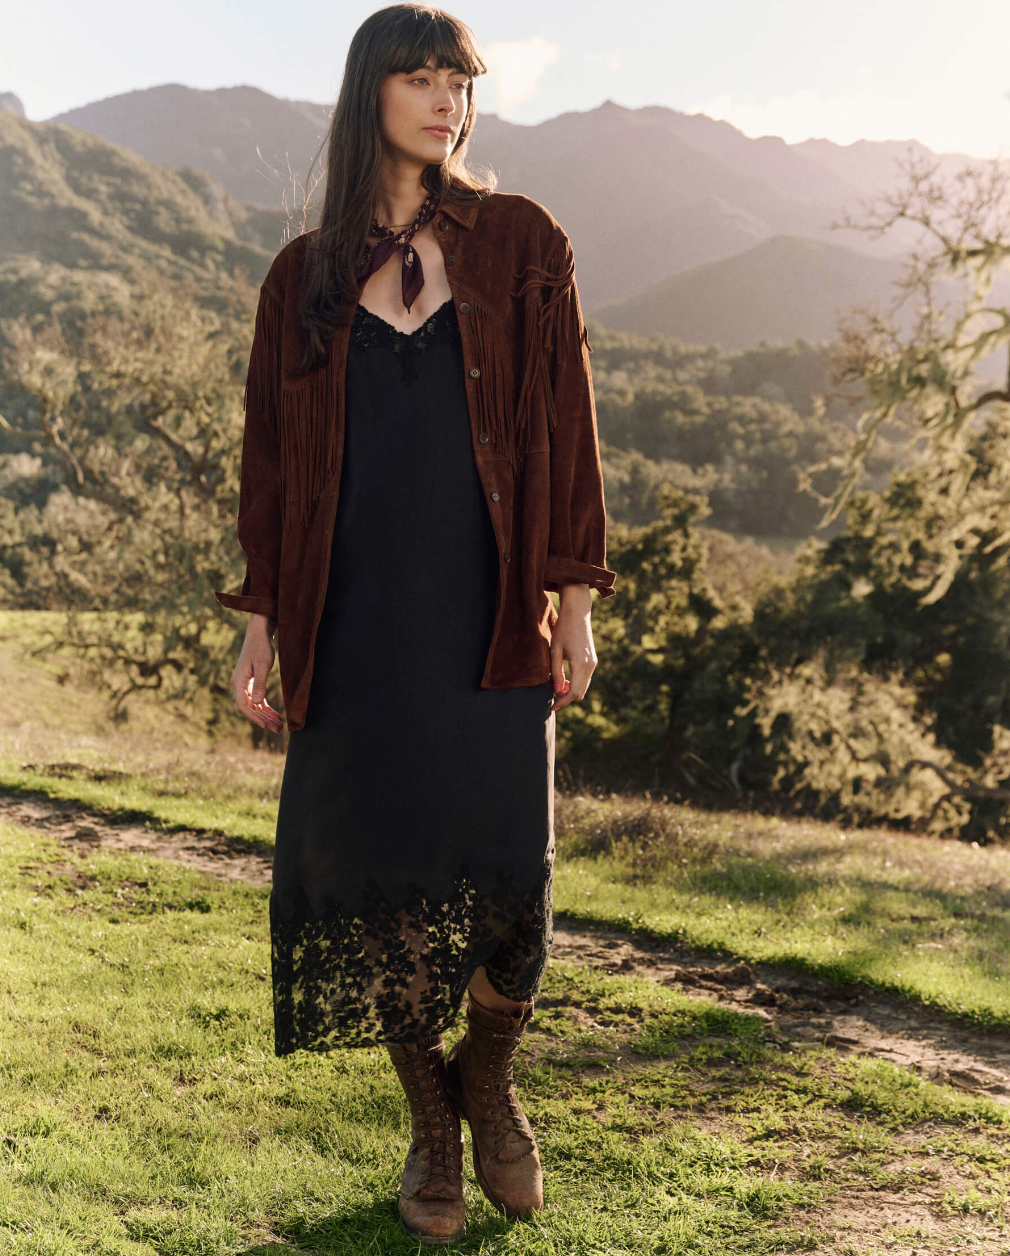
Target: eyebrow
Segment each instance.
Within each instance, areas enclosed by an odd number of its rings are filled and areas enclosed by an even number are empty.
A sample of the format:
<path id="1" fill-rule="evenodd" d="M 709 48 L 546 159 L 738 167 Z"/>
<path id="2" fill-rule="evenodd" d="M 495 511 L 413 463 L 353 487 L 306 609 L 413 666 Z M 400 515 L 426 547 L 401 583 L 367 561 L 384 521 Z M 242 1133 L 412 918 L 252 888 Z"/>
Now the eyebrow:
<path id="1" fill-rule="evenodd" d="M 423 63 L 412 70 L 405 71 L 405 73 L 412 74 L 422 71 L 426 71 L 430 73 L 434 73 L 438 70 L 433 70 L 427 63 Z M 470 78 L 469 72 L 461 67 L 454 67 L 447 70 L 450 75 L 461 75 L 465 77 Z"/>

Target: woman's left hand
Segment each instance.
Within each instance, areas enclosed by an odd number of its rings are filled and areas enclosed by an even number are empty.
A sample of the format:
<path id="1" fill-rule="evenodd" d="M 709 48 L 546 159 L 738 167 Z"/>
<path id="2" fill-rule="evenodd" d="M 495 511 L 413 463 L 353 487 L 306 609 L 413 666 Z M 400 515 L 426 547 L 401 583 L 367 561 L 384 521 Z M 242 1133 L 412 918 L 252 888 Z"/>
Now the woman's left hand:
<path id="1" fill-rule="evenodd" d="M 581 701 L 588 689 L 592 674 L 598 661 L 593 642 L 590 618 L 592 603 L 591 591 L 588 584 L 562 585 L 559 596 L 560 602 L 559 614 L 553 630 L 550 651 L 554 695 L 551 711 L 559 710 L 573 701 Z M 564 676 L 563 662 L 566 658 L 569 664 L 570 679 Z"/>

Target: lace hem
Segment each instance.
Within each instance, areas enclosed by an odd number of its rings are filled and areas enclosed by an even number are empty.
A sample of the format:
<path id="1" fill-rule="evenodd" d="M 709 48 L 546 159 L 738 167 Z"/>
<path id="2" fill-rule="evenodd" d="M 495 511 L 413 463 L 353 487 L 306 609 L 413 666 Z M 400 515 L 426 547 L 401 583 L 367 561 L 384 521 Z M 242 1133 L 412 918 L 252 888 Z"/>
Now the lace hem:
<path id="1" fill-rule="evenodd" d="M 374 885 L 361 916 L 352 916 L 338 907 L 322 918 L 299 913 L 290 919 L 282 919 L 274 893 L 270 899 L 275 1037 L 275 1055 L 284 1056 L 296 1050 L 327 1051 L 337 1048 L 415 1041 L 443 1030 L 455 1021 L 472 974 L 483 964 L 493 987 L 506 997 L 520 1002 L 538 993 L 553 941 L 552 918 L 553 851 L 550 847 L 534 888 L 522 895 L 505 889 L 487 898 L 479 895 L 466 869 L 461 869 L 447 903 L 429 905 L 420 889 L 395 913 Z"/>
<path id="2" fill-rule="evenodd" d="M 453 343 L 461 346 L 461 338 L 453 302 L 451 297 L 422 324 L 410 333 L 401 332 L 379 316 L 359 304 L 352 323 L 350 334 L 350 344 L 365 348 L 383 348 L 391 350 L 400 359 L 401 381 L 410 384 L 418 377 L 416 354 L 438 343 Z"/>

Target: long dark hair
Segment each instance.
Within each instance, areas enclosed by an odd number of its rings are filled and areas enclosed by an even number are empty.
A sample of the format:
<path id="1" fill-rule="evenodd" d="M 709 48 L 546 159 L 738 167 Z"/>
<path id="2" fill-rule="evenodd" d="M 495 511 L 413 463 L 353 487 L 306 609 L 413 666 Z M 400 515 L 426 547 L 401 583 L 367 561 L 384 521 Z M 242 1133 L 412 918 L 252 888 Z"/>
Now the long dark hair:
<path id="1" fill-rule="evenodd" d="M 463 22 L 439 9 L 413 4 L 395 4 L 372 13 L 356 30 L 348 51 L 342 84 L 327 134 L 311 165 L 327 149 L 325 191 L 318 227 L 309 233 L 301 316 L 307 335 L 306 351 L 297 373 L 304 374 L 325 361 L 327 342 L 335 330 L 348 322 L 361 290 L 354 274 L 364 253 L 377 199 L 382 149 L 378 99 L 380 86 L 388 75 L 419 69 L 433 56 L 436 68 L 461 68 L 472 78 L 487 72 L 472 32 Z M 496 175 L 484 167 L 477 174 L 466 166 L 466 150 L 475 119 L 474 92 L 469 91 L 467 113 L 453 151 L 444 162 L 425 166 L 421 184 L 439 200 L 463 204 L 489 196 L 496 188 Z M 307 209 L 303 216 L 303 228 L 307 230 Z"/>

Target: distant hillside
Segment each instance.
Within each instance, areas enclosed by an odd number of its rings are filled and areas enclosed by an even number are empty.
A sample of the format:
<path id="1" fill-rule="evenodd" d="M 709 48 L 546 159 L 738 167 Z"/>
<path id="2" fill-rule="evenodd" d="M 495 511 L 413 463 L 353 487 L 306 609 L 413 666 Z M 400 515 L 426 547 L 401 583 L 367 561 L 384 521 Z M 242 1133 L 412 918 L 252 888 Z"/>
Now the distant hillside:
<path id="1" fill-rule="evenodd" d="M 595 109 L 568 112 L 529 127 L 479 112 L 470 147 L 472 164 L 494 169 L 502 191 L 520 191 L 545 205 L 563 225 L 575 245 L 580 292 L 585 313 L 604 322 L 627 318 L 642 332 L 670 332 L 698 344 L 711 337 L 730 347 L 787 335 L 826 336 L 834 334 L 833 312 L 854 298 L 886 292 L 898 258 L 916 236 L 911 227 L 875 240 L 863 232 L 833 229 L 847 211 L 860 218 L 868 197 L 895 190 L 904 180 L 899 163 L 907 154 L 930 155 L 915 141 L 838 145 L 822 139 L 787 145 L 779 136 L 747 137 L 729 123 L 656 105 L 631 110 L 609 100 Z M 212 206 L 215 186 L 234 198 L 224 215 L 240 240 L 277 252 L 285 210 L 300 211 L 303 182 L 328 125 L 330 105 L 280 99 L 251 86 L 203 90 L 169 84 L 93 102 L 56 119 L 129 148 L 152 162 L 208 173 L 202 200 Z M 940 164 L 950 174 L 969 159 L 946 153 Z M 740 266 L 699 272 L 698 267 L 734 257 Z M 719 275 L 721 298 L 704 289 L 710 275 Z"/>
<path id="2" fill-rule="evenodd" d="M 919 160 L 926 159 L 938 162 L 941 175 L 951 176 L 968 164 L 989 165 L 985 161 L 955 153 L 936 154 L 916 140 L 871 141 L 860 140 L 847 145 L 840 145 L 824 139 L 810 139 L 793 145 L 794 151 L 817 163 L 859 189 L 861 193 L 871 195 L 892 188 L 900 179 L 899 162 L 905 163 L 909 156 Z M 1010 161 L 1003 161 L 1004 168 L 1010 169 Z"/>
<path id="3" fill-rule="evenodd" d="M 67 301 L 86 307 L 119 305 L 130 283 L 151 283 L 159 274 L 183 282 L 209 302 L 220 300 L 222 282 L 240 270 L 258 284 L 280 245 L 280 228 L 268 212 L 239 206 L 224 189 L 196 170 L 176 171 L 147 162 L 129 150 L 65 125 L 29 121 L 10 112 L 0 112 L 0 313 L 45 313 Z"/>
<path id="4" fill-rule="evenodd" d="M 502 191 L 520 191 L 544 204 L 567 229 L 579 255 L 580 289 L 586 306 L 626 298 L 664 274 L 671 274 L 703 261 L 740 252 L 760 240 L 782 232 L 824 238 L 840 205 L 857 190 L 849 183 L 781 142 L 752 141 L 729 125 L 659 107 L 631 110 L 609 101 L 593 110 L 566 113 L 534 126 L 517 125 L 490 114 L 479 114 L 470 147 L 472 163 L 494 168 Z M 250 86 L 202 90 L 171 84 L 104 99 L 53 118 L 99 135 L 160 163 L 204 169 L 239 200 L 274 207 L 300 208 L 298 193 L 328 125 L 327 106 L 279 99 Z"/>
<path id="5" fill-rule="evenodd" d="M 851 189 L 816 164 L 786 152 L 782 160 L 793 168 L 788 187 L 777 186 L 753 151 L 759 143 L 738 135 L 740 153 L 715 151 L 685 136 L 685 116 L 665 108 L 628 109 L 610 102 L 590 111 L 566 113 L 535 126 L 518 127 L 492 116 L 479 118 L 470 147 L 474 162 L 491 165 L 500 174 L 502 190 L 521 191 L 546 205 L 570 233 L 577 253 L 581 292 L 588 310 L 610 300 L 622 300 L 665 275 L 745 249 L 761 238 L 786 233 L 823 238 Z"/>
<path id="6" fill-rule="evenodd" d="M 65 123 L 127 147 L 151 161 L 177 168 L 188 165 L 206 171 L 238 200 L 275 208 L 295 208 L 291 171 L 304 181 L 312 157 L 319 147 L 329 121 L 329 106 L 280 99 L 249 85 L 203 91 L 178 84 L 167 84 L 103 99 L 55 116 L 50 121 Z"/>
<path id="7" fill-rule="evenodd" d="M 891 285 L 900 272 L 899 261 L 871 258 L 844 247 L 794 236 L 777 236 L 757 244 L 742 254 L 703 264 L 657 282 L 625 302 L 597 307 L 591 316 L 609 329 L 669 335 L 690 343 L 719 345 L 728 350 L 749 348 L 762 340 L 829 339 L 835 335 L 838 308 L 862 301 L 888 303 L 894 294 Z"/>

